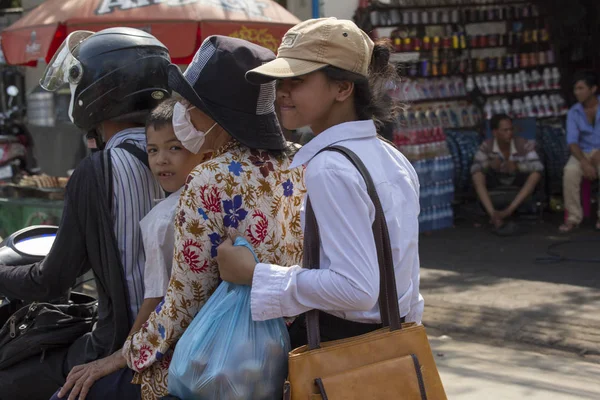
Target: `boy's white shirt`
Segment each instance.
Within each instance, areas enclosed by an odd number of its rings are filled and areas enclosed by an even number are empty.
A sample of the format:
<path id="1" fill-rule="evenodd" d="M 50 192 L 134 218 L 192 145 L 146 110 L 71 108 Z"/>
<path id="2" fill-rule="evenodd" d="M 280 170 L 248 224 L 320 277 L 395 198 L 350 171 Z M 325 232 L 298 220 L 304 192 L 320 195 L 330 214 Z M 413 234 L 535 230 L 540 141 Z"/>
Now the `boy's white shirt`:
<path id="1" fill-rule="evenodd" d="M 144 274 L 144 298 L 156 298 L 163 297 L 166 293 L 171 273 L 174 249 L 174 242 L 175 236 L 174 225 L 175 215 L 180 195 L 183 189 L 183 187 L 158 203 L 140 222 L 140 228 L 141 230 L 146 260 Z"/>

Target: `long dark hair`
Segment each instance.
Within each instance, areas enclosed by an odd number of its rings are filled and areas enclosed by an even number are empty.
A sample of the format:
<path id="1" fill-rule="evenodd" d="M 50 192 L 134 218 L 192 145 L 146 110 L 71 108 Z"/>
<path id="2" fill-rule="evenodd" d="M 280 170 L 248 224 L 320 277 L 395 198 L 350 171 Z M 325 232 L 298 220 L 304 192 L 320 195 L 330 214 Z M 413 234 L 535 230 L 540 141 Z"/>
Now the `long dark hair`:
<path id="1" fill-rule="evenodd" d="M 349 81 L 354 83 L 354 102 L 356 114 L 360 120 L 367 120 L 371 119 L 375 122 L 378 132 L 387 124 L 395 122 L 401 106 L 388 95 L 388 90 L 395 87 L 400 79 L 394 65 L 389 62 L 392 47 L 389 39 L 380 39 L 375 42 L 369 69 L 369 74 L 368 78 L 358 74 L 332 66 L 327 66 L 322 70 L 330 81 Z"/>

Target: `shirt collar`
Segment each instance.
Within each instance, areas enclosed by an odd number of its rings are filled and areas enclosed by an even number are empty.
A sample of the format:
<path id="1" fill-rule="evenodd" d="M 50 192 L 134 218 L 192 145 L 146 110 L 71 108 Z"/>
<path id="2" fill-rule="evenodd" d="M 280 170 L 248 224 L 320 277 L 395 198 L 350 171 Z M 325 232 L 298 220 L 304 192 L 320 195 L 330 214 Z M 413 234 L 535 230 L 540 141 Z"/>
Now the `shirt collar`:
<path id="1" fill-rule="evenodd" d="M 573 106 L 573 109 L 579 112 L 585 116 L 585 113 L 584 108 L 582 103 L 578 102 Z M 600 107 L 598 107 L 598 111 L 597 114 L 599 114 L 600 112 Z M 598 101 L 600 102 L 600 96 L 597 96 Z"/>
<path id="2" fill-rule="evenodd" d="M 499 147 L 498 143 L 496 139 L 494 139 L 492 152 L 502 155 L 502 153 Z M 514 155 L 518 152 L 517 151 L 514 139 L 511 139 L 510 148 L 510 155 Z"/>
<path id="3" fill-rule="evenodd" d="M 137 128 L 129 128 L 119 132 L 112 137 L 106 144 L 105 148 L 108 149 L 116 147 L 124 142 L 129 141 L 145 141 L 145 128 L 141 127 Z"/>
<path id="4" fill-rule="evenodd" d="M 345 141 L 357 139 L 362 139 L 372 137 L 376 137 L 377 133 L 375 125 L 372 120 L 367 120 L 363 121 L 358 121 L 348 122 L 336 125 L 327 129 L 313 138 L 310 142 L 305 145 L 297 152 L 291 165 L 290 169 L 306 164 L 323 149 L 334 144 Z"/>

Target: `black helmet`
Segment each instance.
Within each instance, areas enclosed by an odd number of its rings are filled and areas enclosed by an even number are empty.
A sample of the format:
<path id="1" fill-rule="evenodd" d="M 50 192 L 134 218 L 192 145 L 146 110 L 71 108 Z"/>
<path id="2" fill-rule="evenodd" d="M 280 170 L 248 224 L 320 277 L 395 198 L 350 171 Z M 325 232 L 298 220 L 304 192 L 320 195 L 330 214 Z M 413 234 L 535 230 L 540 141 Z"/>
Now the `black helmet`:
<path id="1" fill-rule="evenodd" d="M 64 84 L 69 83 L 71 90 L 71 100 L 69 115 L 74 124 L 87 131 L 94 129 L 103 121 L 116 120 L 143 122 L 146 114 L 169 95 L 167 68 L 171 64 L 168 50 L 162 43 L 149 33 L 137 29 L 120 27 L 107 29 L 95 33 L 87 31 L 75 31 L 69 35 L 48 65 L 40 83 L 43 88 L 50 91 L 56 90 Z"/>

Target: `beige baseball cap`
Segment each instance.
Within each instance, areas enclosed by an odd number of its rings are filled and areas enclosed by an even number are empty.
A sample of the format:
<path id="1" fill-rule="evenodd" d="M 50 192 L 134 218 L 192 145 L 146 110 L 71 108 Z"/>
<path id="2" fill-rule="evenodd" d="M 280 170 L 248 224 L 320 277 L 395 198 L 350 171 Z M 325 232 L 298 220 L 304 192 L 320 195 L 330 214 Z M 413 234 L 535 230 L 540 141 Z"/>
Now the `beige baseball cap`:
<path id="1" fill-rule="evenodd" d="M 296 25 L 285 34 L 280 45 L 276 59 L 246 73 L 246 79 L 253 83 L 264 83 L 276 79 L 295 77 L 307 74 L 323 68 L 329 65 L 367 77 L 374 45 L 369 36 L 350 20 L 339 20 L 335 18 L 320 18 L 307 20 Z"/>

